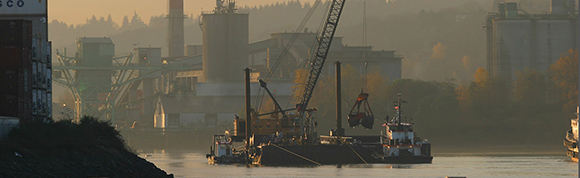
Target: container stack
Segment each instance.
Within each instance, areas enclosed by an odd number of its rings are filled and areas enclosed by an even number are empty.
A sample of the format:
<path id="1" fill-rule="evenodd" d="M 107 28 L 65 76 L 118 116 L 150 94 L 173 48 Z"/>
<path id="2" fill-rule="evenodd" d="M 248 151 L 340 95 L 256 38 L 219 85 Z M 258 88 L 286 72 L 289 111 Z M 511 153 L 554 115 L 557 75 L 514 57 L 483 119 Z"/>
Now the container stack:
<path id="1" fill-rule="evenodd" d="M 16 117 L 21 119 L 21 123 L 33 118 L 32 85 L 32 59 L 33 55 L 32 42 L 32 25 L 31 21 L 25 20 L 0 20 L 0 81 L 2 85 L 0 89 L 0 116 L 7 117 Z"/>
<path id="2" fill-rule="evenodd" d="M 43 41 L 42 38 L 33 37 L 32 42 L 32 85 L 32 99 L 33 107 L 32 113 L 35 119 L 50 118 L 52 100 L 51 91 L 51 69 L 50 42 Z"/>

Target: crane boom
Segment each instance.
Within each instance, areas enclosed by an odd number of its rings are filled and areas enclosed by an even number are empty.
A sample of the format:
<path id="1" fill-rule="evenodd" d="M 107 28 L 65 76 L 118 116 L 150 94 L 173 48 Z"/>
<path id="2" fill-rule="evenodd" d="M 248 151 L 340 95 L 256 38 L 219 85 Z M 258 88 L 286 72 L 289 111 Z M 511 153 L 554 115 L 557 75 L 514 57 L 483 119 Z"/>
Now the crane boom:
<path id="1" fill-rule="evenodd" d="M 309 73 L 308 80 L 305 85 L 305 89 L 301 101 L 297 106 L 298 112 L 303 112 L 305 111 L 312 96 L 313 92 L 322 70 L 330 48 L 333 38 L 335 34 L 342 11 L 346 0 L 333 0 L 327 17 L 323 28 L 318 38 L 318 44 L 316 50 L 313 54 L 311 62 L 309 66 Z"/>

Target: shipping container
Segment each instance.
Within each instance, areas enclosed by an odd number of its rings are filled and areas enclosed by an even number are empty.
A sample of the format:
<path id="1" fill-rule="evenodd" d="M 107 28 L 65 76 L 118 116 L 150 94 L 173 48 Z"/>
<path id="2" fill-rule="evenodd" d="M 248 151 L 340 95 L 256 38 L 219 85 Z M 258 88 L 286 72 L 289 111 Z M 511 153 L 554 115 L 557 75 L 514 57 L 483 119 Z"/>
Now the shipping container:
<path id="1" fill-rule="evenodd" d="M 43 110 L 41 111 L 43 111 L 43 115 L 45 115 L 45 117 L 48 113 L 48 109 L 49 110 L 47 101 L 48 94 L 46 90 L 42 90 L 42 102 L 41 100 Z"/>
<path id="2" fill-rule="evenodd" d="M 21 94 L 25 94 L 30 93 L 30 92 L 32 88 L 31 74 L 30 70 L 25 68 L 18 71 L 20 72 L 19 75 L 19 91 Z"/>
<path id="3" fill-rule="evenodd" d="M 2 87 L 0 87 L 0 94 L 12 94 L 17 95 L 19 91 L 19 79 L 20 79 L 19 75 L 19 71 L 16 69 L 4 68 L 0 68 L 0 82 L 2 85 Z"/>
<path id="4" fill-rule="evenodd" d="M 39 48 L 38 42 L 38 38 L 34 37 L 32 39 L 32 49 L 31 47 L 32 60 L 37 60 L 39 50 L 37 49 L 39 49 L 38 46 Z"/>
<path id="5" fill-rule="evenodd" d="M 24 46 L 20 49 L 22 50 L 20 63 L 20 67 L 25 68 L 27 68 L 31 70 L 32 60 L 31 48 L 29 47 Z"/>
<path id="6" fill-rule="evenodd" d="M 31 46 L 32 40 L 32 22 L 28 20 L 0 20 L 0 45 L 12 45 Z"/>
<path id="7" fill-rule="evenodd" d="M 32 61 L 30 57 L 31 56 L 30 52 L 30 48 L 25 46 L 14 46 L 0 45 L 0 67 L 7 68 L 30 68 L 31 62 Z"/>
<path id="8" fill-rule="evenodd" d="M 47 86 L 48 82 L 51 82 L 47 79 L 49 79 L 47 75 L 47 72 L 48 68 L 47 63 L 43 62 L 42 61 L 41 66 L 39 73 L 41 78 L 42 88 L 47 89 Z"/>
<path id="9" fill-rule="evenodd" d="M 35 88 L 32 93 L 32 105 L 31 110 L 32 108 L 32 114 L 37 114 L 38 109 L 37 106 L 37 100 L 38 96 Z"/>
<path id="10" fill-rule="evenodd" d="M 52 42 L 48 41 L 50 42 L 47 42 L 47 48 L 45 53 L 46 55 L 46 62 L 50 64 L 52 63 L 52 50 L 51 52 L 52 48 Z"/>
<path id="11" fill-rule="evenodd" d="M 0 94 L 0 116 L 14 117 L 18 117 L 19 113 L 18 108 L 19 108 L 18 104 L 19 104 L 17 95 L 5 94 Z"/>
<path id="12" fill-rule="evenodd" d="M 47 68 L 44 70 L 46 70 L 46 74 L 45 74 L 47 82 L 47 87 L 45 88 L 49 91 L 53 90 L 52 89 L 52 72 L 50 64 L 48 64 Z"/>
<path id="13" fill-rule="evenodd" d="M 36 74 L 38 70 L 37 64 L 39 63 L 35 61 L 33 61 L 32 64 L 32 85 L 34 88 L 38 87 L 38 83 L 39 83 L 37 78 L 38 76 Z"/>
<path id="14" fill-rule="evenodd" d="M 52 118 L 52 94 L 50 93 L 50 89 L 49 92 L 47 94 L 47 104 L 49 109 L 48 110 L 47 116 L 50 118 Z"/>
<path id="15" fill-rule="evenodd" d="M 18 108 L 18 113 L 19 111 L 18 117 L 22 119 L 20 120 L 27 121 L 31 118 L 32 118 L 32 110 L 31 108 L 32 100 L 30 96 L 32 94 L 31 92 L 27 92 L 26 95 L 22 95 L 22 94 L 18 96 L 19 98 L 18 103 L 19 101 Z"/>
<path id="16" fill-rule="evenodd" d="M 6 68 L 17 68 L 22 66 L 22 56 L 23 58 L 22 46 L 9 46 L 1 45 L 0 48 L 0 66 Z"/>

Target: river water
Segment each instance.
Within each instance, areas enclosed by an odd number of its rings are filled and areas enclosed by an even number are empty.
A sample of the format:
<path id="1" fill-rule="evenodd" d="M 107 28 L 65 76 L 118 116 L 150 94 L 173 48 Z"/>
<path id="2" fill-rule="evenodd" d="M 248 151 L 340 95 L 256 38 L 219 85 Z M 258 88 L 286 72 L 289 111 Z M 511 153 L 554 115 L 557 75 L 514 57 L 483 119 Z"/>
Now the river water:
<path id="1" fill-rule="evenodd" d="M 578 164 L 571 161 L 564 155 L 500 155 L 466 154 L 449 154 L 435 155 L 432 164 L 424 164 L 412 165 L 400 164 L 345 165 L 341 166 L 334 165 L 310 167 L 264 167 L 240 165 L 208 165 L 205 153 L 182 151 L 167 152 L 163 151 L 149 151 L 151 152 L 138 154 L 175 177 L 422 177 L 444 178 L 448 176 L 461 177 L 499 177 L 520 178 L 573 177 L 578 177 Z"/>

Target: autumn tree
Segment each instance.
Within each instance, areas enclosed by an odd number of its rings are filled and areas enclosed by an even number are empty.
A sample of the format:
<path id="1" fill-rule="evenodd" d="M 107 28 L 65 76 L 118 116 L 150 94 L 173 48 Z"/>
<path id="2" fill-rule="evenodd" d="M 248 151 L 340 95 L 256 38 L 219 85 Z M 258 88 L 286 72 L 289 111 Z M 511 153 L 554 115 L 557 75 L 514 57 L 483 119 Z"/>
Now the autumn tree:
<path id="1" fill-rule="evenodd" d="M 508 110 L 510 103 L 511 94 L 510 89 L 509 82 L 499 78 L 490 78 L 488 71 L 483 68 L 479 68 L 474 75 L 475 81 L 468 86 L 459 87 L 456 91 L 458 97 L 459 103 L 461 103 L 463 109 L 470 112 L 474 112 L 478 114 L 488 116 Z"/>
<path id="2" fill-rule="evenodd" d="M 432 50 L 433 50 L 433 52 L 431 56 L 432 59 L 442 59 L 446 57 L 447 53 L 447 46 L 446 46 L 439 42 L 435 45 L 434 46 Z"/>
<path id="3" fill-rule="evenodd" d="M 378 72 L 372 72 L 374 73 L 367 74 L 363 76 L 365 83 L 363 84 L 364 88 L 364 91 L 374 97 L 379 98 L 385 98 L 386 96 L 387 85 L 388 81 L 388 77 L 383 76 Z"/>
<path id="4" fill-rule="evenodd" d="M 483 68 L 478 68 L 478 69 L 474 75 L 474 80 L 475 78 L 474 84 L 479 87 L 481 88 L 485 88 L 490 82 L 490 76 L 487 70 Z"/>
<path id="5" fill-rule="evenodd" d="M 575 109 L 578 104 L 578 76 L 579 72 L 578 67 L 578 50 L 574 50 L 570 49 L 567 53 L 563 53 L 557 62 L 550 67 L 550 73 L 552 81 L 555 84 L 557 92 L 560 94 L 560 98 L 563 103 L 563 112 L 574 113 Z"/>
<path id="6" fill-rule="evenodd" d="M 309 73 L 307 69 L 300 68 L 296 70 L 295 69 L 294 81 L 293 79 L 294 86 L 292 87 L 293 95 L 293 100 L 296 104 L 297 103 L 301 100 L 300 99 L 304 93 L 304 88 L 305 88 Z"/>

